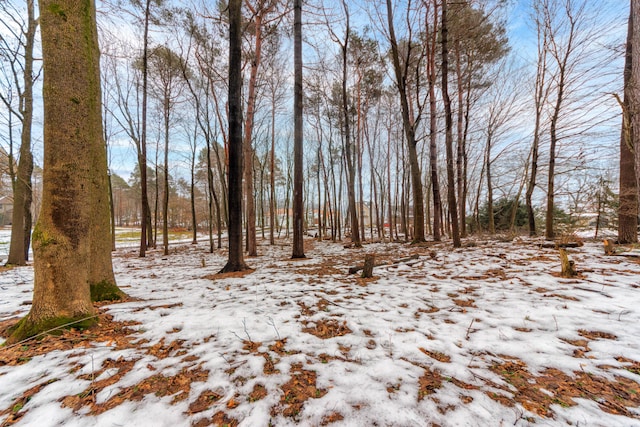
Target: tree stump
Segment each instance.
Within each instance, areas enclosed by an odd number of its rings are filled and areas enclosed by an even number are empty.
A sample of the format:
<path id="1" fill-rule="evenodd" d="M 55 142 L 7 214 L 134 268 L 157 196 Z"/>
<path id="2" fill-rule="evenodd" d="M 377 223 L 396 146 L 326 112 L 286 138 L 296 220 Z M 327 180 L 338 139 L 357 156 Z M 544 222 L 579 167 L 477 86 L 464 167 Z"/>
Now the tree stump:
<path id="1" fill-rule="evenodd" d="M 566 250 L 563 248 L 559 249 L 561 264 L 561 276 L 565 278 L 569 278 L 573 277 L 577 275 L 575 268 L 574 261 L 569 260 Z"/>
<path id="2" fill-rule="evenodd" d="M 614 245 L 612 241 L 608 239 L 605 239 L 603 243 L 604 243 L 604 249 L 605 255 L 614 255 L 615 253 L 615 249 Z"/>
<path id="3" fill-rule="evenodd" d="M 375 255 L 371 254 L 366 254 L 368 255 L 365 255 L 363 272 L 362 273 L 362 277 L 365 278 L 369 278 L 373 277 L 373 269 L 375 265 Z"/>

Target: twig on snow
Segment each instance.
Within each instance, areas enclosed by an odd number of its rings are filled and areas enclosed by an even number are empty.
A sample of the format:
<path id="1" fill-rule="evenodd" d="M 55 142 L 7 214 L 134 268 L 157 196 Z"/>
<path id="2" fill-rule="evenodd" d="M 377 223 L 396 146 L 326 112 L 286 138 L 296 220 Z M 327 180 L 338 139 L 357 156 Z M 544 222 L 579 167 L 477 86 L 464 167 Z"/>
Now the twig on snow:
<path id="1" fill-rule="evenodd" d="M 267 324 L 271 325 L 274 329 L 277 335 L 279 341 L 281 338 L 278 330 L 275 324 L 275 322 L 272 317 L 268 317 L 269 321 L 268 320 Z"/>
<path id="2" fill-rule="evenodd" d="M 471 332 L 471 328 L 475 320 L 476 319 L 472 319 L 467 329 L 467 331 L 465 337 L 466 340 L 469 340 L 469 337 Z"/>

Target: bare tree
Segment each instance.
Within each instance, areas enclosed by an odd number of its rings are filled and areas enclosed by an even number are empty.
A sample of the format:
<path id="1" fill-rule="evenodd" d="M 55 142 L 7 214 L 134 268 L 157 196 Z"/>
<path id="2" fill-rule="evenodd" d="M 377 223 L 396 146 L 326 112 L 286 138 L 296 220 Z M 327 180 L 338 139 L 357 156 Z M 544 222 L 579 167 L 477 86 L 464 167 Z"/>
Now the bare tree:
<path id="1" fill-rule="evenodd" d="M 536 9 L 534 13 L 534 18 L 536 26 L 537 44 L 537 52 L 536 71 L 534 91 L 534 100 L 535 114 L 532 145 L 530 159 L 531 157 L 530 171 L 525 198 L 528 216 L 529 234 L 532 237 L 536 235 L 536 229 L 535 214 L 532 197 L 537 183 L 538 166 L 541 136 L 543 124 L 543 113 L 549 94 L 550 87 L 547 81 L 548 75 L 547 60 L 548 56 L 549 28 L 544 23 L 541 12 L 539 10 L 539 4 L 536 4 Z"/>
<path id="2" fill-rule="evenodd" d="M 445 0 L 442 5 L 441 35 L 442 39 L 442 93 L 445 111 L 445 141 L 447 172 L 447 188 L 449 215 L 451 223 L 451 231 L 453 242 L 453 246 L 457 248 L 461 246 L 458 211 L 456 201 L 456 194 L 454 170 L 452 123 L 452 118 L 451 103 L 448 91 L 448 26 L 447 22 L 448 16 L 447 1 Z"/>
<path id="3" fill-rule="evenodd" d="M 638 133 L 638 128 L 633 120 L 633 115 L 637 116 L 638 102 L 640 98 L 637 94 L 637 87 L 632 86 L 632 82 L 636 84 L 640 79 L 640 71 L 633 69 L 634 63 L 634 55 L 639 58 L 638 45 L 634 45 L 634 34 L 640 31 L 640 22 L 637 21 L 640 17 L 636 8 L 640 8 L 640 2 L 632 0 L 630 5 L 624 73 L 624 97 L 621 103 L 623 111 L 622 125 L 620 142 L 619 179 L 618 240 L 622 244 L 638 242 L 638 182 L 636 176 L 636 162 L 633 156 L 639 146 L 636 142 Z M 633 99 L 635 103 L 633 110 L 630 105 Z M 636 62 L 640 68 L 640 61 Z"/>
<path id="4" fill-rule="evenodd" d="M 412 118 L 409 102 L 409 94 L 407 90 L 407 83 L 412 54 L 412 40 L 407 40 L 406 47 L 406 56 L 403 64 L 400 60 L 400 52 L 395 30 L 394 18 L 391 0 L 386 0 L 386 6 L 389 41 L 390 41 L 395 81 L 399 93 L 404 131 L 407 145 L 411 175 L 411 185 L 413 192 L 413 242 L 416 243 L 425 241 L 424 219 L 424 201 L 422 179 L 417 151 L 416 130 L 420 122 L 418 113 L 417 117 Z M 407 14 L 411 6 L 411 0 L 407 7 Z"/>
<path id="5" fill-rule="evenodd" d="M 292 258 L 305 258 L 303 236 L 303 190 L 302 186 L 303 182 L 303 106 L 302 43 L 302 0 L 294 0 L 294 184 L 293 215 L 293 243 Z"/>
<path id="6" fill-rule="evenodd" d="M 228 186 L 229 216 L 228 232 L 229 236 L 229 254 L 227 263 L 220 272 L 242 271 L 249 268 L 244 262 L 242 242 L 242 200 L 243 152 L 242 125 L 242 77 L 241 73 L 242 61 L 242 31 L 241 14 L 242 0 L 230 0 L 228 5 L 229 15 L 229 93 L 228 98 L 229 110 L 228 114 L 229 120 L 229 182 Z"/>
<path id="7" fill-rule="evenodd" d="M 13 197 L 13 204 L 11 240 L 7 264 L 20 265 L 25 265 L 29 257 L 29 252 L 32 222 L 32 187 L 33 155 L 31 151 L 32 141 L 33 101 L 33 85 L 39 73 L 34 71 L 34 46 L 38 21 L 33 0 L 26 0 L 26 18 L 22 19 L 12 4 L 4 2 L 0 5 L 0 10 L 10 18 L 1 20 L 3 29 L 14 38 L 0 37 L 0 49 L 10 71 L 7 78 L 13 81 L 11 85 L 17 92 L 18 106 L 14 105 L 10 96 L 11 92 L 6 93 L 0 93 L 0 98 L 9 112 L 9 116 L 15 116 L 19 119 L 21 126 L 21 141 L 19 151 L 19 158 L 16 172 L 12 173 Z M 9 160 L 9 167 L 12 172 L 14 165 L 12 140 L 10 141 Z M 16 44 L 11 46 L 11 40 Z"/>
<path id="8" fill-rule="evenodd" d="M 163 124 L 164 156 L 162 169 L 163 175 L 162 223 L 164 256 L 169 254 L 168 231 L 169 182 L 169 149 L 170 129 L 173 109 L 182 91 L 181 85 L 184 73 L 189 74 L 188 66 L 182 64 L 182 58 L 165 45 L 160 45 L 153 48 L 149 53 L 149 70 L 153 76 L 152 85 L 153 93 L 160 103 L 161 107 Z"/>
<path id="9" fill-rule="evenodd" d="M 427 55 L 426 67 L 429 95 L 429 104 L 430 108 L 429 115 L 430 119 L 429 126 L 429 157 L 430 173 L 433 202 L 433 238 L 436 242 L 441 240 L 441 233 L 442 203 L 440 191 L 437 156 L 437 118 L 438 114 L 435 90 L 437 77 L 437 70 L 436 57 L 438 30 L 438 4 L 437 0 L 433 0 L 433 10 L 429 7 L 425 7 L 425 27 L 429 28 L 428 22 L 430 17 L 432 19 L 431 30 L 427 31 L 428 37 L 424 42 L 427 50 L 426 57 Z M 426 2 L 427 6 L 431 3 Z"/>

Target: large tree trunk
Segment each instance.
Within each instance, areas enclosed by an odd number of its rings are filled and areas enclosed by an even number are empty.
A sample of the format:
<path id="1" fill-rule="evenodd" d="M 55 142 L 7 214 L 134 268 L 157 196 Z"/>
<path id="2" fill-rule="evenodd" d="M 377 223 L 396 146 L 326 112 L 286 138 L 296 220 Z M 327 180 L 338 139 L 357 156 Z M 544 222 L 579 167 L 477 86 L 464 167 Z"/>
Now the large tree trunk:
<path id="1" fill-rule="evenodd" d="M 640 46 L 640 1 L 636 0 L 632 0 L 631 7 L 632 24 L 633 28 L 631 40 L 632 49 L 631 60 L 632 61 L 630 82 L 629 87 L 629 108 L 631 112 L 631 119 L 632 137 L 635 154 L 635 162 L 637 183 L 636 183 L 638 191 L 640 191 L 640 143 L 638 143 L 640 136 L 640 49 L 632 48 Z M 636 203 L 640 204 L 640 194 L 638 194 L 638 200 Z"/>
<path id="2" fill-rule="evenodd" d="M 21 321 L 12 335 L 12 340 L 18 340 L 70 322 L 79 322 L 73 326 L 84 326 L 95 321 L 89 283 L 98 270 L 91 263 L 101 262 L 102 252 L 92 238 L 103 235 L 99 243 L 106 242 L 104 251 L 110 255 L 106 161 L 106 153 L 102 131 L 99 57 L 94 2 L 90 0 L 41 0 L 40 13 L 44 70 L 43 96 L 44 104 L 44 158 L 42 207 L 33 237 L 35 255 L 33 304 L 28 316 Z M 100 220 L 93 217 L 97 212 L 96 204 L 103 208 Z"/>
<path id="3" fill-rule="evenodd" d="M 31 141 L 33 110 L 33 65 L 34 61 L 33 52 L 37 25 L 34 0 L 27 0 L 27 28 L 25 33 L 23 90 L 21 96 L 20 108 L 22 129 L 21 134 L 20 156 L 15 181 L 13 187 L 13 206 L 11 240 L 7 264 L 18 265 L 25 265 L 28 258 L 31 234 L 32 216 L 31 208 L 32 200 L 32 185 L 31 180 L 33 169 L 33 156 L 31 150 Z"/>
<path id="4" fill-rule="evenodd" d="M 241 51 L 242 43 L 241 32 L 242 34 L 241 14 L 242 0 L 230 0 L 228 5 L 229 13 L 229 94 L 228 98 L 229 108 L 229 181 L 228 190 L 229 212 L 228 224 L 229 244 L 229 253 L 227 263 L 220 272 L 242 271 L 248 268 L 244 261 L 242 242 L 242 187 L 243 165 L 242 110 L 242 81 L 241 68 L 242 56 Z"/>
<path id="5" fill-rule="evenodd" d="M 303 92 L 302 43 L 302 0 L 294 0 L 294 176 L 293 191 L 294 195 L 293 202 L 293 239 L 292 258 L 305 258 L 303 238 L 303 191 L 302 187 L 303 181 Z"/>
<path id="6" fill-rule="evenodd" d="M 634 89 L 631 85 L 634 49 L 633 44 L 634 24 L 639 25 L 634 22 L 634 1 L 632 0 L 628 26 L 627 42 L 625 59 L 624 80 L 623 118 L 620 145 L 620 173 L 619 182 L 620 186 L 618 220 L 618 241 L 623 244 L 639 242 L 637 229 L 638 225 L 638 198 L 636 172 L 633 149 L 638 150 L 638 144 L 634 144 L 638 131 L 637 127 L 632 126 L 630 103 L 632 99 L 637 103 L 638 99 L 631 94 Z"/>

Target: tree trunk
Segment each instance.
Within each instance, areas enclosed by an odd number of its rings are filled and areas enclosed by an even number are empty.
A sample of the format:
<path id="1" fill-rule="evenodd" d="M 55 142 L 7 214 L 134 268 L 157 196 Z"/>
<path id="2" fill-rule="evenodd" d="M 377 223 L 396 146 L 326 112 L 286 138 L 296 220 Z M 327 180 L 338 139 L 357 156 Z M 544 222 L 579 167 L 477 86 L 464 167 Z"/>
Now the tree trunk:
<path id="1" fill-rule="evenodd" d="M 99 242 L 107 242 L 106 251 L 110 256 L 110 243 L 108 227 L 108 199 L 106 181 L 106 153 L 102 131 L 99 59 L 94 3 L 90 0 L 41 0 L 40 13 L 44 70 L 43 96 L 44 106 L 44 159 L 42 207 L 34 234 L 34 288 L 33 305 L 28 315 L 17 326 L 11 338 L 15 341 L 61 325 L 76 322 L 75 327 L 96 323 L 89 284 L 93 275 L 99 271 L 91 265 L 102 260 L 92 239 L 100 234 L 104 236 Z M 104 210 L 100 217 L 107 221 L 96 220 L 97 204 Z M 93 168 L 104 165 L 97 170 Z"/>
<path id="2" fill-rule="evenodd" d="M 407 143 L 413 195 L 413 243 L 425 242 L 424 223 L 424 201 L 422 183 L 422 178 L 417 153 L 415 133 L 415 126 L 410 117 L 410 110 L 406 85 L 407 76 L 401 69 L 398 46 L 394 28 L 391 0 L 387 0 L 387 17 L 389 29 L 389 33 L 396 84 L 399 91 L 405 136 Z"/>
<path id="3" fill-rule="evenodd" d="M 244 152 L 244 178 L 246 234 L 246 249 L 249 256 L 257 256 L 256 227 L 256 213 L 254 197 L 253 168 L 253 163 L 254 153 L 252 143 L 253 130 L 256 100 L 257 75 L 261 60 L 262 42 L 262 15 L 263 11 L 258 11 L 253 24 L 254 28 L 255 48 L 251 66 L 248 88 L 247 109 L 244 130 L 244 142 L 243 146 Z"/>
<path id="4" fill-rule="evenodd" d="M 190 206 L 191 210 L 192 236 L 192 244 L 197 244 L 197 219 L 196 214 L 195 191 L 195 177 L 196 155 L 197 148 L 196 144 L 196 140 L 195 131 L 194 132 L 194 145 L 192 153 L 190 168 Z"/>
<path id="5" fill-rule="evenodd" d="M 456 134 L 457 140 L 456 169 L 458 206 L 460 230 L 461 237 L 466 237 L 466 204 L 464 188 L 465 182 L 465 178 L 464 161 L 466 152 L 464 130 L 464 89 L 461 62 L 460 41 L 456 39 L 455 44 L 456 72 L 457 94 L 457 104 L 458 110 L 456 116 L 457 130 Z"/>
<path id="6" fill-rule="evenodd" d="M 564 278 L 570 278 L 576 276 L 577 274 L 575 267 L 574 261 L 570 260 L 565 249 L 560 247 L 559 252 L 561 263 L 561 276 Z"/>
<path id="7" fill-rule="evenodd" d="M 356 95 L 357 99 L 356 106 L 357 114 L 356 137 L 356 144 L 355 146 L 357 162 L 358 197 L 359 207 L 358 207 L 360 222 L 359 220 L 361 241 L 366 241 L 365 230 L 366 225 L 364 219 L 364 201 L 362 175 L 362 158 L 363 154 L 362 141 L 362 117 L 361 84 L 361 77 L 358 69 L 358 76 L 356 86 Z"/>
<path id="8" fill-rule="evenodd" d="M 163 253 L 166 257 L 169 253 L 168 218 L 169 192 L 169 171 L 168 164 L 169 142 L 170 105 L 169 94 L 165 92 L 164 107 L 164 120 L 165 124 L 164 135 L 164 148 L 163 177 L 163 196 L 162 211 L 163 221 L 162 225 L 163 231 Z"/>
<path id="9" fill-rule="evenodd" d="M 24 62 L 23 89 L 20 95 L 21 128 L 21 137 L 20 154 L 16 177 L 13 183 L 13 211 L 12 216 L 11 239 L 7 264 L 18 265 L 25 265 L 28 258 L 31 234 L 32 216 L 31 208 L 32 200 L 32 185 L 31 181 L 33 169 L 33 156 L 31 150 L 31 140 L 33 113 L 33 81 L 34 77 L 33 66 L 34 62 L 33 53 L 37 24 L 34 1 L 27 0 L 27 26 L 25 34 L 26 39 L 24 43 Z M 14 160 L 10 158 L 10 162 Z M 14 166 L 10 163 L 10 167 Z"/>
<path id="10" fill-rule="evenodd" d="M 429 140 L 429 159 L 433 200 L 433 239 L 437 242 L 441 241 L 441 232 L 442 204 L 438 172 L 437 145 L 437 115 L 438 115 L 435 91 L 437 72 L 436 66 L 437 22 L 437 4 L 434 0 L 434 21 L 432 31 L 431 39 L 428 45 L 429 50 L 427 54 L 427 68 L 429 95 L 430 113 Z"/>
<path id="11" fill-rule="evenodd" d="M 633 43 L 634 23 L 634 1 L 631 1 L 631 10 L 629 18 L 624 73 L 624 88 L 623 115 L 620 145 L 619 207 L 618 216 L 618 243 L 625 244 L 638 242 L 638 192 L 633 147 L 637 152 L 639 145 L 634 143 L 639 129 L 633 126 L 630 103 L 633 98 L 636 103 L 638 98 L 633 96 L 632 91 L 637 90 L 631 87 L 634 47 Z"/>
<path id="12" fill-rule="evenodd" d="M 271 148 L 269 158 L 270 156 L 270 202 L 269 207 L 270 221 L 269 219 L 270 228 L 269 237 L 270 245 L 274 245 L 275 243 L 276 216 L 277 208 L 275 181 L 275 133 L 276 135 L 275 126 L 275 115 L 276 109 L 275 96 L 273 97 L 271 108 Z"/>
<path id="13" fill-rule="evenodd" d="M 558 66 L 558 70 L 556 94 L 556 98 L 550 123 L 550 141 L 548 171 L 547 204 L 547 208 L 545 226 L 545 236 L 547 240 L 552 240 L 555 236 L 554 221 L 555 171 L 556 154 L 558 139 L 558 124 L 565 96 L 565 87 L 567 83 L 567 73 L 570 56 L 574 49 L 573 45 L 576 29 L 576 22 L 570 10 L 571 3 L 567 2 L 565 6 L 568 19 L 568 37 L 566 49 L 562 51 L 558 51 L 556 44 L 556 40 L 552 39 L 551 45 L 555 48 L 552 53 Z M 557 36 L 552 33 L 552 37 Z"/>
<path id="14" fill-rule="evenodd" d="M 640 46 L 640 1 L 636 0 L 631 0 L 631 6 L 630 10 L 633 29 L 631 32 L 631 75 L 629 81 L 629 108 L 631 112 L 631 118 L 630 122 L 632 130 L 631 132 L 635 154 L 636 181 L 637 190 L 640 191 L 640 143 L 637 142 L 640 138 L 640 49 L 632 48 Z M 636 203 L 640 204 L 640 193 L 639 193 Z"/>
<path id="15" fill-rule="evenodd" d="M 537 21 L 537 67 L 534 98 L 535 104 L 535 121 L 532 146 L 531 151 L 531 171 L 525 196 L 528 218 L 529 234 L 531 237 L 536 236 L 537 232 L 536 230 L 535 215 L 532 199 L 536 184 L 538 169 L 539 150 L 542 116 L 542 109 L 547 99 L 548 91 L 546 80 L 547 75 L 548 33 L 547 28 L 541 23 Z"/>
<path id="16" fill-rule="evenodd" d="M 111 176 L 110 172 L 108 176 L 109 200 L 110 217 L 111 243 L 111 250 L 112 252 L 116 250 L 116 242 L 115 229 L 116 225 L 115 218 L 115 207 L 113 191 Z"/>
<path id="17" fill-rule="evenodd" d="M 303 101 L 302 34 L 302 0 L 294 0 L 294 165 L 293 232 L 293 239 L 292 258 L 305 258 L 303 236 L 303 133 Z"/>
<path id="18" fill-rule="evenodd" d="M 451 102 L 449 97 L 448 88 L 448 49 L 447 6 L 447 1 L 442 2 L 442 26 L 441 30 L 442 44 L 442 89 L 445 112 L 445 124 L 446 126 L 445 137 L 447 172 L 447 185 L 448 201 L 451 225 L 451 233 L 453 241 L 453 246 L 456 248 L 461 247 L 458 214 L 456 202 L 454 167 Z"/>
<path id="19" fill-rule="evenodd" d="M 485 166 L 487 185 L 487 206 L 488 222 L 489 234 L 494 235 L 496 231 L 495 228 L 495 224 L 493 204 L 493 191 L 491 169 L 491 145 L 492 143 L 491 132 L 489 129 L 489 133 L 487 136 L 486 147 L 485 162 Z"/>
<path id="20" fill-rule="evenodd" d="M 229 211 L 229 224 L 228 228 L 229 240 L 229 249 L 228 262 L 220 272 L 242 271 L 248 268 L 244 261 L 242 243 L 242 201 L 243 151 L 242 124 L 242 76 L 241 71 L 242 63 L 242 29 L 241 16 L 242 0 L 230 0 L 228 5 L 229 13 L 229 93 L 228 97 L 229 111 L 229 180 L 228 189 Z"/>
<path id="21" fill-rule="evenodd" d="M 366 254 L 364 260 L 364 265 L 362 273 L 362 278 L 372 278 L 373 276 L 373 269 L 375 266 L 375 255 L 371 254 Z"/>
<path id="22" fill-rule="evenodd" d="M 140 143 L 139 163 L 141 186 L 141 236 L 139 254 L 140 257 L 145 257 L 147 247 L 152 241 L 150 222 L 150 209 L 148 199 L 147 176 L 147 150 L 146 141 L 147 131 L 146 127 L 147 121 L 148 76 L 148 37 L 151 0 L 146 0 L 145 5 L 144 26 L 143 45 L 142 68 L 143 83 L 142 94 L 141 140 Z"/>

